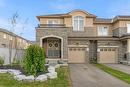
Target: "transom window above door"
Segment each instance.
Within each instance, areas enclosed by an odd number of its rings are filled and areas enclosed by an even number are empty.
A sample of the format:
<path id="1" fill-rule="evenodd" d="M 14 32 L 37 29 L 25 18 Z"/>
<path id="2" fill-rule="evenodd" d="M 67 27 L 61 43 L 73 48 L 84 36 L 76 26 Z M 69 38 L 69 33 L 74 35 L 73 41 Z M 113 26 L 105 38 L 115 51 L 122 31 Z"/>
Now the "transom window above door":
<path id="1" fill-rule="evenodd" d="M 98 36 L 108 36 L 108 27 L 100 26 L 98 28 Z"/>
<path id="2" fill-rule="evenodd" d="M 73 18 L 73 30 L 76 31 L 84 31 L 84 17 L 80 16 L 76 16 L 74 17 Z"/>

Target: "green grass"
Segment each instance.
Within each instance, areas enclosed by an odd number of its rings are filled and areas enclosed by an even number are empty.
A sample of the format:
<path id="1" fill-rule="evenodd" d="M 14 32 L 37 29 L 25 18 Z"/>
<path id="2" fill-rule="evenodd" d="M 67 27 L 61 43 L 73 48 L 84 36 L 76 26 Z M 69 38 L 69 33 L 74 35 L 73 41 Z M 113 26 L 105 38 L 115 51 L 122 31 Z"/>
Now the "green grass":
<path id="1" fill-rule="evenodd" d="M 129 84 L 130 84 L 130 74 L 125 73 L 121 71 L 111 68 L 102 64 L 95 64 L 95 66 L 108 73 L 116 77 L 117 78 L 126 82 Z"/>
<path id="2" fill-rule="evenodd" d="M 35 82 L 31 83 L 27 82 L 20 82 L 12 79 L 14 78 L 10 75 L 8 74 L 0 74 L 0 87 L 71 87 L 71 83 L 69 75 L 69 69 L 65 67 L 63 67 L 58 69 L 57 70 L 58 74 L 58 78 L 52 80 L 48 80 L 44 82 Z"/>

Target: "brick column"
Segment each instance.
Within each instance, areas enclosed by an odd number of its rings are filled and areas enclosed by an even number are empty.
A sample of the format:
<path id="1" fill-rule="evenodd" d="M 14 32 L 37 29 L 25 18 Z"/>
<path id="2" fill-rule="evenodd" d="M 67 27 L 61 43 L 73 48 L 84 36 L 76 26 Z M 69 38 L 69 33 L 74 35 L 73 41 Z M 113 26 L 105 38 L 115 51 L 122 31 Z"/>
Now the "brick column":
<path id="1" fill-rule="evenodd" d="M 130 39 L 127 39 L 127 57 L 128 63 L 130 66 Z"/>

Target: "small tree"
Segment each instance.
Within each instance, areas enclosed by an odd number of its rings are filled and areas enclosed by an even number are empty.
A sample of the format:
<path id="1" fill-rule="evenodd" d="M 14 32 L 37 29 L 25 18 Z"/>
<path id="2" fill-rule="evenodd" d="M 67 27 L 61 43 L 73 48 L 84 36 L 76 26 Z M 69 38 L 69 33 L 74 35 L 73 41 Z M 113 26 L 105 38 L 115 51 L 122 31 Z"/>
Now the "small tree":
<path id="1" fill-rule="evenodd" d="M 43 49 L 44 48 L 42 48 L 37 45 L 30 45 L 27 49 L 25 55 L 23 63 L 24 64 L 23 68 L 24 66 L 25 71 L 27 74 L 36 76 L 39 72 L 45 72 L 46 68 L 45 70 L 45 53 Z"/>
<path id="2" fill-rule="evenodd" d="M 21 29 L 23 30 L 21 31 L 24 31 L 26 27 L 28 22 L 28 17 L 27 19 L 22 22 L 24 23 L 20 22 L 20 17 L 18 12 L 16 12 L 9 18 L 8 22 L 9 20 L 10 26 L 10 30 L 9 31 L 11 32 L 15 32 L 15 30 L 19 22 L 21 24 L 22 23 Z M 12 64 L 12 58 L 17 58 L 17 55 L 18 49 L 22 49 L 23 48 L 19 48 L 19 46 L 20 44 L 16 42 L 18 41 L 9 40 L 8 49 L 9 47 L 9 62 L 11 66 Z M 12 57 L 13 49 L 17 50 L 15 51 L 15 55 L 13 56 Z M 20 32 L 19 36 L 22 36 L 23 32 Z M 15 47 L 12 46 L 15 44 Z"/>
<path id="3" fill-rule="evenodd" d="M 3 66 L 4 62 L 4 58 L 0 56 L 0 66 Z"/>

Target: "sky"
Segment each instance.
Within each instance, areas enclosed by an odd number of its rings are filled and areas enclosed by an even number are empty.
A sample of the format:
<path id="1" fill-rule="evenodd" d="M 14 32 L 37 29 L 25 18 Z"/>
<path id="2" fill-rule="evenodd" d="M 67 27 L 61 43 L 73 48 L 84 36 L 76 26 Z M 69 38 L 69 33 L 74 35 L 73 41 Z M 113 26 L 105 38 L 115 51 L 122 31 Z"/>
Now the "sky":
<path id="1" fill-rule="evenodd" d="M 17 12 L 19 16 L 17 20 L 17 23 L 15 27 L 13 32 L 25 38 L 26 39 L 30 40 L 35 41 L 36 36 L 36 29 L 34 29 L 38 26 L 39 22 L 36 17 L 36 16 L 41 15 L 54 14 L 63 13 L 67 13 L 71 11 L 71 10 L 78 9 L 86 10 L 86 11 L 95 15 L 101 18 L 112 18 L 116 16 L 117 15 L 130 15 L 130 0 L 0 0 L 0 28 L 3 28 L 9 30 L 11 29 L 11 25 L 9 21 L 10 18 Z M 26 22 L 24 21 L 29 20 Z"/>

